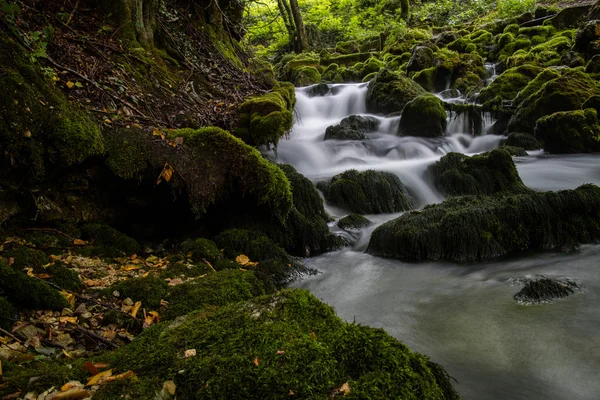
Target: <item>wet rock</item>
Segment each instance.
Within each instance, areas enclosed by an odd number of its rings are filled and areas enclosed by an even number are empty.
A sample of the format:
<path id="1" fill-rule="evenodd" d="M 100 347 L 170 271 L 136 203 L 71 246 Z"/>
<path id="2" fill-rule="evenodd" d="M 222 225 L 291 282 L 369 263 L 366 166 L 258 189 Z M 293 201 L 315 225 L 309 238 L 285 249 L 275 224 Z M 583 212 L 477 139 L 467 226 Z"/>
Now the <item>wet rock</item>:
<path id="1" fill-rule="evenodd" d="M 356 115 L 351 115 L 351 116 L 344 118 L 339 125 L 329 126 L 326 130 L 324 140 L 330 140 L 334 139 L 339 140 L 360 140 L 367 139 L 367 137 L 364 133 L 376 131 L 380 125 L 380 121 L 373 117 L 367 117 Z"/>
<path id="2" fill-rule="evenodd" d="M 400 73 L 394 72 L 387 69 L 382 69 L 368 85 L 366 100 L 367 110 L 373 113 L 379 113 L 388 114 L 401 111 L 407 103 L 422 94 L 427 92 L 418 83 Z"/>
<path id="3" fill-rule="evenodd" d="M 597 113 L 595 109 L 589 108 L 590 109 L 559 112 L 541 118 L 537 120 L 535 128 L 535 136 L 544 143 L 543 147 L 545 151 L 555 154 L 574 153 L 583 153 L 600 151 L 600 123 L 597 117 Z"/>
<path id="4" fill-rule="evenodd" d="M 436 62 L 435 57 L 433 50 L 429 47 L 423 46 L 417 46 L 412 50 L 412 55 L 407 65 L 407 72 L 419 71 L 428 68 L 434 67 Z"/>
<path id="5" fill-rule="evenodd" d="M 446 119 L 447 115 L 440 99 L 434 95 L 430 94 L 424 94 L 407 103 L 402 112 L 399 127 L 399 134 L 407 136 L 430 137 L 437 137 L 441 136 L 445 133 L 447 120 Z"/>
<path id="6" fill-rule="evenodd" d="M 461 94 L 459 90 L 455 89 L 446 89 L 440 93 L 440 96 L 444 99 L 448 99 L 460 97 Z"/>
<path id="7" fill-rule="evenodd" d="M 309 97 L 324 96 L 328 93 L 329 93 L 329 88 L 328 84 L 322 82 L 315 85 L 309 87 L 306 91 L 306 93 Z"/>
<path id="8" fill-rule="evenodd" d="M 541 143 L 532 135 L 528 133 L 518 132 L 511 132 L 507 137 L 503 144 L 505 146 L 511 146 L 520 147 L 526 150 L 537 150 L 542 148 Z"/>
<path id="9" fill-rule="evenodd" d="M 372 224 L 372 222 L 363 216 L 356 214 L 352 214 L 340 219 L 337 223 L 337 226 L 342 229 L 347 230 L 358 230 L 366 227 Z"/>
<path id="10" fill-rule="evenodd" d="M 534 280 L 529 280 L 525 281 L 525 286 L 517 293 L 513 297 L 519 304 L 539 304 L 551 302 L 558 299 L 566 297 L 575 293 L 575 291 L 580 289 L 576 283 L 569 280 L 562 281 L 548 278 L 542 276 Z"/>
<path id="11" fill-rule="evenodd" d="M 596 54 L 599 54 L 599 50 L 597 40 L 600 39 L 600 22 L 599 18 L 594 20 L 591 20 L 584 24 L 577 32 L 575 37 L 574 50 L 579 52 L 585 55 L 589 58 Z"/>

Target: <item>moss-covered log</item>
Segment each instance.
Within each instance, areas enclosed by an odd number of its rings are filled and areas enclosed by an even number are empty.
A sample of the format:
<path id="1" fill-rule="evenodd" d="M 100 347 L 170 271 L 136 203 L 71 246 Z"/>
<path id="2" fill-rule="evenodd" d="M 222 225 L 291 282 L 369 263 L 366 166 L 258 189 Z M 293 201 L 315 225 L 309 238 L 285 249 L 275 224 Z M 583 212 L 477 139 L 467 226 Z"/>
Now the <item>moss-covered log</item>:
<path id="1" fill-rule="evenodd" d="M 463 262 L 471 262 L 489 260 L 527 250 L 551 250 L 574 246 L 580 243 L 592 243 L 600 240 L 600 187 L 587 184 L 576 189 L 557 192 L 533 193 L 485 197 L 466 196 L 451 198 L 441 204 L 428 206 L 421 210 L 407 213 L 378 227 L 373 233 L 367 250 L 370 254 L 407 260 L 445 260 Z"/>

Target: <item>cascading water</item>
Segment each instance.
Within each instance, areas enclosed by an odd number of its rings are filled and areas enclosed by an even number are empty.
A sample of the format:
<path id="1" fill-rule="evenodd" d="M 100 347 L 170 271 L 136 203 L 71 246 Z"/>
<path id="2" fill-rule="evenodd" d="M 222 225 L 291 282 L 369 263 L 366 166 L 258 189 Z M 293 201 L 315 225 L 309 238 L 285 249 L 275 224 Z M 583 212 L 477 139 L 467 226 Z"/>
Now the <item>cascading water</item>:
<path id="1" fill-rule="evenodd" d="M 597 371 L 600 366 L 600 336 L 596 333 L 600 322 L 600 270 L 596 267 L 600 246 L 585 246 L 576 254 L 544 254 L 513 260 L 468 266 L 437 262 L 413 264 L 378 258 L 363 253 L 374 227 L 400 214 L 367 215 L 375 225 L 363 230 L 352 247 L 305 260 L 307 264 L 321 271 L 318 275 L 296 282 L 292 286 L 306 288 L 333 306 L 343 318 L 383 328 L 406 343 L 412 349 L 429 355 L 459 381 L 456 386 L 465 399 L 600 399 L 600 382 Z M 297 89 L 297 120 L 288 140 L 280 141 L 276 161 L 290 164 L 314 182 L 329 178 L 348 169 L 389 171 L 398 175 L 419 206 L 442 201 L 442 197 L 427 179 L 426 168 L 450 151 L 472 154 L 489 150 L 499 145 L 502 137 L 491 135 L 471 136 L 472 122 L 449 115 L 448 135 L 442 138 L 430 139 L 396 136 L 399 118 L 374 116 L 381 121 L 379 129 L 363 141 L 323 140 L 326 128 L 353 114 L 364 114 L 367 84 L 333 84 L 325 96 L 310 97 L 306 87 Z M 587 182 L 600 184 L 600 164 L 596 155 L 550 156 L 534 151 L 529 157 L 515 158 L 519 172 L 525 184 L 536 190 L 553 190 L 573 188 Z M 511 285 L 512 279 L 541 275 L 571 279 L 585 286 L 584 292 L 549 305 L 527 307 L 516 304 L 511 296 L 520 289 Z M 326 204 L 327 211 L 336 218 L 349 212 Z M 493 122 L 489 116 L 483 118 L 483 132 Z M 451 99 L 445 101 L 466 101 L 459 97 Z"/>

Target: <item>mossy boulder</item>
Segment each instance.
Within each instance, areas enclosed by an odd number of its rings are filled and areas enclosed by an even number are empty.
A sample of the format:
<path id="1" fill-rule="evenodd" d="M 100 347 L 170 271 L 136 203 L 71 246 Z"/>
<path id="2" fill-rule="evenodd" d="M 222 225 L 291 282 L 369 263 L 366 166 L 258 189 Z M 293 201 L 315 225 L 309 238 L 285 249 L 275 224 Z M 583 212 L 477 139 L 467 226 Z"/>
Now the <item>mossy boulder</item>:
<path id="1" fill-rule="evenodd" d="M 362 172 L 355 170 L 349 170 L 335 176 L 328 182 L 319 182 L 317 186 L 323 193 L 327 201 L 358 214 L 373 214 L 398 212 L 412 208 L 412 202 L 399 178 L 393 173 L 370 170 Z"/>
<path id="2" fill-rule="evenodd" d="M 523 157 L 528 156 L 528 154 L 526 150 L 521 147 L 515 146 L 501 145 L 500 148 L 504 150 L 510 154 L 512 156 L 519 157 Z"/>
<path id="3" fill-rule="evenodd" d="M 48 257 L 43 251 L 35 249 L 22 245 L 15 245 L 5 250 L 1 253 L 3 257 L 7 259 L 12 258 L 12 267 L 18 270 L 29 268 L 36 270 L 48 263 Z"/>
<path id="4" fill-rule="evenodd" d="M 320 64 L 320 56 L 315 53 L 302 53 L 300 54 L 286 54 L 275 66 L 276 73 L 278 81 L 292 81 L 296 72 L 303 67 L 312 67 L 317 68 Z"/>
<path id="5" fill-rule="evenodd" d="M 222 129 L 214 127 L 197 129 L 182 129 L 169 132 L 169 137 L 174 139 L 178 137 L 183 139 L 187 157 L 178 167 L 183 179 L 178 183 L 178 175 L 171 181 L 173 185 L 181 184 L 185 185 L 192 209 L 198 215 L 204 215 L 208 207 L 234 196 L 242 198 L 244 203 L 268 207 L 273 215 L 284 221 L 292 206 L 292 196 L 289 182 L 280 168 L 266 160 L 258 151 Z"/>
<path id="6" fill-rule="evenodd" d="M 317 68 L 310 66 L 305 66 L 300 68 L 295 72 L 293 77 L 292 82 L 296 86 L 308 86 L 317 83 L 321 81 L 321 75 L 317 69 Z"/>
<path id="7" fill-rule="evenodd" d="M 83 225 L 81 228 L 82 233 L 87 240 L 92 244 L 79 250 L 84 254 L 97 256 L 101 255 L 109 257 L 129 256 L 138 252 L 140 247 L 136 240 L 120 232 L 114 228 L 105 224 L 93 223 Z"/>
<path id="8" fill-rule="evenodd" d="M 171 287 L 165 299 L 169 304 L 165 314 L 165 319 L 172 319 L 187 314 L 192 311 L 201 310 L 206 306 L 218 307 L 237 302 L 248 300 L 267 293 L 264 282 L 257 278 L 253 271 L 242 271 L 238 269 L 228 269 L 209 274 L 202 278 Z"/>
<path id="9" fill-rule="evenodd" d="M 322 82 L 307 88 L 306 93 L 309 97 L 324 96 L 329 93 L 329 85 L 323 82 Z"/>
<path id="10" fill-rule="evenodd" d="M 138 177 L 149 167 L 150 149 L 147 137 L 142 130 L 135 128 L 129 129 L 114 129 L 108 130 L 104 133 L 107 153 L 106 164 L 113 173 L 117 176 L 124 179 L 129 179 Z"/>
<path id="11" fill-rule="evenodd" d="M 518 303 L 526 305 L 549 303 L 555 300 L 566 297 L 575 293 L 579 288 L 577 284 L 568 280 L 562 281 L 543 277 L 532 280 L 527 280 L 523 288 L 517 293 L 513 297 Z"/>
<path id="12" fill-rule="evenodd" d="M 164 299 L 167 293 L 167 282 L 163 279 L 151 276 L 148 277 L 134 278 L 127 279 L 112 285 L 105 291 L 112 296 L 113 291 L 118 291 L 122 299 L 131 298 L 134 302 L 141 301 L 143 307 L 150 309 L 157 309 L 160 305 L 161 300 Z"/>
<path id="13" fill-rule="evenodd" d="M 15 311 L 13 307 L 9 301 L 4 297 L 0 296 L 0 328 L 6 330 L 10 330 L 12 326 L 15 319 Z"/>
<path id="14" fill-rule="evenodd" d="M 321 302 L 306 291 L 292 289 L 215 309 L 190 314 L 176 323 L 163 322 L 148 329 L 130 345 L 119 349 L 107 360 L 113 365 L 118 365 L 118 371 L 134 370 L 140 381 L 119 386 L 119 395 L 134 393 L 136 398 L 153 398 L 166 379 L 174 379 L 178 397 L 189 399 L 262 399 L 267 392 L 269 398 L 288 398 L 292 392 L 296 398 L 328 398 L 333 388 L 340 388 L 346 381 L 351 389 L 350 395 L 359 398 L 451 399 L 458 398 L 445 371 L 422 355 L 412 352 L 403 344 L 381 330 L 343 322 L 330 307 Z M 110 384 L 102 387 L 95 395 L 100 398 L 112 388 Z M 183 358 L 184 351 L 195 348 L 196 357 Z"/>
<path id="15" fill-rule="evenodd" d="M 366 133 L 377 131 L 381 121 L 373 117 L 356 115 L 352 115 L 345 118 L 337 125 L 329 126 L 326 130 L 324 140 L 362 140 L 367 139 Z"/>
<path id="16" fill-rule="evenodd" d="M 429 168 L 434 184 L 439 191 L 446 195 L 458 196 L 463 195 L 488 195 L 503 192 L 511 192 L 516 193 L 528 191 L 519 176 L 515 165 L 510 154 L 504 148 L 499 148 L 486 153 L 469 157 L 459 153 L 449 153 L 443 157 Z"/>
<path id="17" fill-rule="evenodd" d="M 570 70 L 565 72 L 559 77 L 544 83 L 538 91 L 532 94 L 520 104 L 515 115 L 511 119 L 508 127 L 510 131 L 514 131 L 533 132 L 536 121 L 543 116 L 549 115 L 559 111 L 563 111 L 578 110 L 585 101 L 588 98 L 599 93 L 598 84 L 584 73 L 578 70 Z"/>
<path id="18" fill-rule="evenodd" d="M 373 233 L 367 250 L 370 254 L 407 260 L 445 260 L 463 262 L 485 261 L 528 250 L 538 251 L 560 249 L 582 243 L 590 243 L 600 241 L 600 187 L 588 184 L 575 189 L 556 192 L 534 192 L 501 196 L 466 196 L 449 198 L 441 204 L 427 206 L 421 210 L 407 213 L 378 227 Z"/>
<path id="19" fill-rule="evenodd" d="M 386 114 L 401 111 L 407 103 L 422 94 L 427 93 L 420 85 L 404 75 L 384 69 L 382 69 L 369 84 L 366 97 L 367 111 L 374 113 L 381 113 Z"/>
<path id="20" fill-rule="evenodd" d="M 372 222 L 365 217 L 361 215 L 356 214 L 352 214 L 342 218 L 337 222 L 337 226 L 342 229 L 347 230 L 356 230 L 364 228 L 372 224 Z"/>
<path id="21" fill-rule="evenodd" d="M 507 146 L 513 146 L 520 147 L 526 150 L 537 150 L 542 148 L 542 144 L 532 135 L 528 133 L 518 132 L 511 132 L 507 137 L 503 144 Z"/>
<path id="22" fill-rule="evenodd" d="M 295 91 L 292 85 L 288 83 L 278 83 L 269 93 L 249 98 L 239 107 L 239 127 L 232 131 L 233 135 L 239 137 L 246 143 L 252 146 L 258 146 L 262 145 L 273 146 L 277 145 L 281 137 L 285 135 L 291 130 L 293 123 L 293 112 L 295 105 Z M 320 74 L 317 80 L 309 82 L 307 80 L 306 85 L 320 82 Z"/>
<path id="23" fill-rule="evenodd" d="M 518 92 L 527 86 L 542 70 L 542 69 L 536 66 L 528 65 L 524 65 L 508 69 L 501 74 L 478 94 L 477 100 L 482 103 L 490 101 L 499 96 L 504 100 L 512 100 L 517 96 Z"/>
<path id="24" fill-rule="evenodd" d="M 600 48 L 597 41 L 600 39 L 600 19 L 592 19 L 579 28 L 575 36 L 573 49 L 585 55 L 588 59 L 599 53 L 600 55 Z"/>
<path id="25" fill-rule="evenodd" d="M 360 51 L 358 43 L 355 41 L 341 41 L 336 43 L 335 48 L 335 52 L 337 53 L 344 54 L 348 54 L 357 53 Z"/>
<path id="26" fill-rule="evenodd" d="M 531 48 L 528 54 L 528 58 L 533 61 L 542 66 L 546 66 L 561 65 L 561 57 L 569 51 L 572 46 L 572 41 L 568 37 L 557 35 L 548 40 L 544 39 L 537 45 Z"/>
<path id="27" fill-rule="evenodd" d="M 596 109 L 590 109 L 572 111 L 558 112 L 538 119 L 535 126 L 535 136 L 543 143 L 543 147 L 546 152 L 555 154 L 564 153 L 580 153 L 595 152 L 600 150 L 600 124 L 598 120 Z"/>
<path id="28" fill-rule="evenodd" d="M 413 49 L 411 57 L 408 62 L 407 67 L 407 72 L 419 71 L 426 68 L 430 68 L 435 66 L 436 62 L 433 50 L 427 46 L 417 46 Z"/>
<path id="29" fill-rule="evenodd" d="M 0 40 L 0 67 L 3 71 L 0 82 L 4 95 L 0 101 L 0 153 L 4 155 L 0 161 L 1 174 L 10 179 L 38 180 L 43 178 L 49 170 L 81 163 L 89 158 L 101 156 L 105 153 L 105 144 L 99 128 L 79 106 L 70 102 L 66 98 L 50 79 L 42 75 L 41 66 L 28 57 L 29 52 L 12 39 L 9 34 L 4 34 Z"/>
<path id="30" fill-rule="evenodd" d="M 0 259 L 0 295 L 4 297 L 14 305 L 18 307 L 22 307 L 32 309 L 43 309 L 61 310 L 69 306 L 68 301 L 56 290 L 40 279 L 28 276 L 24 273 L 13 269 L 4 261 Z"/>
<path id="31" fill-rule="evenodd" d="M 545 83 L 557 78 L 561 76 L 560 72 L 554 69 L 547 68 L 542 71 L 522 89 L 517 94 L 512 103 L 515 107 L 519 105 L 526 99 L 534 93 L 541 89 L 541 88 Z"/>
<path id="32" fill-rule="evenodd" d="M 222 253 L 217 246 L 213 241 L 205 238 L 199 238 L 194 241 L 191 245 L 189 251 L 191 254 L 193 260 L 197 262 L 201 262 L 205 260 L 209 262 L 213 263 L 224 257 Z"/>
<path id="33" fill-rule="evenodd" d="M 443 136 L 446 130 L 447 116 L 441 100 L 437 96 L 428 93 L 419 96 L 407 103 L 402 111 L 398 132 L 401 135 L 407 136 L 430 137 L 436 137 Z"/>

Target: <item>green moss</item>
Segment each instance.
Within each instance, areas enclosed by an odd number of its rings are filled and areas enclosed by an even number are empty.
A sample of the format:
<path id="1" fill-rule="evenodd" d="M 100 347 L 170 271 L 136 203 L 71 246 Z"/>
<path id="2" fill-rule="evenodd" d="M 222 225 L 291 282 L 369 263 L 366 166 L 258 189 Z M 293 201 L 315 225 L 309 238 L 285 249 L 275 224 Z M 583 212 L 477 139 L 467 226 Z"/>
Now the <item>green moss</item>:
<path id="1" fill-rule="evenodd" d="M 528 156 L 528 154 L 525 149 L 521 147 L 513 146 L 502 145 L 500 148 L 504 150 L 510 154 L 511 156 L 515 156 L 520 157 Z"/>
<path id="2" fill-rule="evenodd" d="M 105 136 L 108 156 L 106 160 L 106 164 L 116 176 L 126 179 L 137 177 L 143 171 L 148 167 L 149 152 L 147 134 L 140 129 L 133 128 L 131 129 L 117 129 L 108 131 Z"/>
<path id="3" fill-rule="evenodd" d="M 456 196 L 463 195 L 489 195 L 501 192 L 508 192 L 519 193 L 528 191 L 519 176 L 515 165 L 510 154 L 505 149 L 499 148 L 483 154 L 470 157 L 459 153 L 449 153 L 443 157 L 429 168 L 435 185 L 443 194 Z"/>
<path id="4" fill-rule="evenodd" d="M 288 83 L 278 83 L 270 93 L 249 98 L 240 106 L 239 111 L 240 115 L 238 128 L 233 130 L 233 134 L 238 137 L 251 146 L 258 146 L 263 145 L 276 146 L 282 136 L 286 135 L 292 127 L 293 123 L 293 110 L 295 106 L 295 94 L 293 86 Z M 321 79 L 319 74 L 319 78 L 314 81 L 306 82 L 306 85 L 314 83 L 318 83 Z"/>
<path id="5" fill-rule="evenodd" d="M 310 66 L 304 66 L 295 71 L 292 82 L 297 86 L 306 86 L 318 83 L 321 81 L 321 75 L 318 70 L 314 67 Z"/>
<path id="6" fill-rule="evenodd" d="M 512 100 L 517 96 L 518 92 L 527 86 L 542 70 L 541 68 L 529 65 L 524 65 L 508 69 L 501 74 L 485 88 L 480 93 L 477 100 L 483 103 L 491 100 L 498 96 L 506 100 Z"/>
<path id="7" fill-rule="evenodd" d="M 365 217 L 361 215 L 356 214 L 352 214 L 342 218 L 337 222 L 337 226 L 342 229 L 346 230 L 353 229 L 360 229 L 368 226 L 373 223 Z"/>
<path id="8" fill-rule="evenodd" d="M 538 91 L 545 83 L 560 76 L 560 73 L 553 69 L 547 68 L 543 70 L 521 90 L 517 94 L 513 101 L 513 105 L 519 105 L 526 99 L 534 93 Z"/>
<path id="9" fill-rule="evenodd" d="M 436 91 L 437 85 L 436 86 L 438 68 L 434 67 L 423 69 L 415 73 L 412 78 L 416 82 L 423 87 L 426 91 L 432 92 Z"/>
<path id="10" fill-rule="evenodd" d="M 504 142 L 504 145 L 509 146 L 515 146 L 520 147 L 526 150 L 537 150 L 542 148 L 542 144 L 532 135 L 528 133 L 516 132 L 511 132 L 508 136 Z"/>
<path id="11" fill-rule="evenodd" d="M 81 249 L 84 254 L 95 255 L 102 255 L 108 257 L 128 256 L 137 253 L 140 247 L 136 240 L 105 224 L 92 223 L 83 225 L 81 229 L 83 234 L 92 242 L 91 245 Z"/>
<path id="12" fill-rule="evenodd" d="M 28 276 L 21 272 L 13 270 L 5 261 L 0 260 L 0 295 L 4 296 L 13 304 L 19 307 L 23 307 L 33 309 L 46 309 L 61 310 L 69 305 L 66 299 L 57 291 L 52 288 L 45 282 L 39 279 Z"/>
<path id="13" fill-rule="evenodd" d="M 348 381 L 352 391 L 364 398 L 443 399 L 442 383 L 451 384 L 445 374 L 434 375 L 426 357 L 412 352 L 404 345 L 381 330 L 345 323 L 336 316 L 332 309 L 303 290 L 287 290 L 272 295 L 259 297 L 249 302 L 232 304 L 219 309 L 190 314 L 178 324 L 162 323 L 150 328 L 130 345 L 120 349 L 111 357 L 120 370 L 132 369 L 141 379 L 158 386 L 146 385 L 146 391 L 137 398 L 152 398 L 166 377 L 172 377 L 176 384 L 178 396 L 187 399 L 264 398 L 267 392 L 269 398 L 288 398 L 291 390 L 297 398 L 327 398 L 332 389 Z M 182 355 L 186 349 L 196 349 L 197 356 L 185 359 Z M 122 395 L 127 395 L 128 388 L 124 386 Z M 102 395 L 103 387 L 96 395 Z"/>
<path id="14" fill-rule="evenodd" d="M 50 275 L 49 281 L 53 283 L 61 288 L 74 292 L 80 291 L 83 287 L 83 285 L 79 277 L 79 274 L 64 264 L 60 262 L 56 262 L 43 270 Z M 42 269 L 35 272 L 41 273 Z"/>
<path id="15" fill-rule="evenodd" d="M 436 96 L 428 93 L 420 96 L 407 103 L 402 112 L 398 131 L 400 135 L 427 137 L 438 137 L 443 135 L 446 129 L 446 112 L 440 99 Z"/>
<path id="16" fill-rule="evenodd" d="M 580 109 L 581 105 L 590 97 L 598 93 L 598 86 L 589 76 L 582 72 L 577 70 L 565 70 L 561 77 L 556 78 L 544 83 L 538 91 L 532 94 L 521 103 L 516 113 L 511 119 L 508 127 L 510 131 L 520 131 L 532 133 L 537 120 L 543 116 L 551 114 L 560 111 L 567 111 Z"/>
<path id="17" fill-rule="evenodd" d="M 337 53 L 344 54 L 348 54 L 355 53 L 359 52 L 359 47 L 356 41 L 341 41 L 336 43 L 335 48 L 335 52 Z"/>
<path id="18" fill-rule="evenodd" d="M 122 299 L 131 298 L 134 302 L 141 301 L 143 307 L 151 309 L 157 309 L 160 305 L 160 301 L 167 295 L 167 283 L 164 279 L 148 276 L 149 277 L 134 278 L 130 278 L 119 282 L 109 287 L 106 291 L 108 293 L 112 296 L 112 294 L 115 290 L 119 292 Z"/>
<path id="19" fill-rule="evenodd" d="M 464 53 L 472 53 L 477 52 L 477 46 L 473 43 L 469 43 L 465 46 L 464 51 Z"/>
<path id="20" fill-rule="evenodd" d="M 322 74 L 322 79 L 328 81 L 333 81 L 336 74 L 339 69 L 339 65 L 335 63 L 331 63 L 333 64 L 328 65 Z"/>
<path id="21" fill-rule="evenodd" d="M 569 38 L 562 36 L 556 36 L 547 41 L 544 37 L 537 46 L 530 49 L 528 56 L 537 63 L 543 66 L 559 65 L 561 56 L 572 48 L 572 42 Z"/>
<path id="22" fill-rule="evenodd" d="M 13 307 L 9 301 L 4 297 L 0 296 L 0 328 L 7 330 L 11 330 L 15 317 L 15 311 Z"/>
<path id="23" fill-rule="evenodd" d="M 523 34 L 529 37 L 539 36 L 545 39 L 552 36 L 556 31 L 553 26 L 546 26 L 540 25 L 542 26 L 525 27 L 519 28 L 518 33 L 519 35 Z"/>
<path id="24" fill-rule="evenodd" d="M 553 250 L 580 243 L 597 242 L 600 238 L 600 188 L 593 185 L 583 185 L 576 189 L 557 192 L 533 192 L 500 196 L 477 197 L 473 196 L 453 197 L 437 205 L 427 206 L 423 210 L 407 213 L 396 219 L 382 225 L 373 231 L 367 252 L 376 255 L 411 260 L 441 259 L 463 262 L 484 261 L 527 250 Z"/>
<path id="25" fill-rule="evenodd" d="M 13 258 L 13 262 L 12 267 L 18 270 L 22 270 L 26 268 L 32 268 L 36 271 L 48 262 L 48 258 L 44 252 L 24 246 L 17 245 L 1 253 L 5 259 Z"/>
<path id="26" fill-rule="evenodd" d="M 543 142 L 544 150 L 550 153 L 582 153 L 600 151 L 600 124 L 598 120 L 596 109 L 590 109 L 559 112 L 538 119 L 535 126 L 535 136 Z"/>
<path id="27" fill-rule="evenodd" d="M 373 214 L 403 211 L 412 208 L 412 201 L 407 195 L 400 179 L 392 173 L 371 170 L 360 172 L 353 170 L 349 170 L 335 176 L 328 182 L 320 182 L 316 185 L 324 194 L 327 201 L 358 214 Z"/>
<path id="28" fill-rule="evenodd" d="M 251 198 L 245 201 L 268 206 L 276 217 L 284 221 L 292 206 L 292 196 L 289 182 L 282 171 L 275 165 L 264 159 L 259 152 L 223 130 L 215 127 L 208 127 L 197 130 L 183 129 L 168 132 L 171 138 L 182 137 L 185 145 L 193 154 L 195 166 L 201 178 L 195 181 L 188 192 L 193 211 L 200 215 L 204 214 L 208 207 L 230 196 L 233 192 L 240 197 Z"/>
<path id="29" fill-rule="evenodd" d="M 503 33 L 510 33 L 514 35 L 517 35 L 519 31 L 520 28 L 518 24 L 509 24 L 504 28 Z"/>
<path id="30" fill-rule="evenodd" d="M 229 304 L 247 300 L 266 293 L 265 284 L 259 279 L 258 279 L 253 271 L 243 271 L 237 270 L 225 270 L 210 274 L 203 278 L 191 281 L 171 288 L 165 300 L 170 304 L 165 315 L 165 319 L 172 319 L 187 314 L 192 311 L 201 310 L 207 306 L 224 306 Z"/>
<path id="31" fill-rule="evenodd" d="M 214 242 L 208 239 L 200 238 L 195 240 L 191 247 L 192 259 L 196 261 L 201 261 L 206 260 L 212 263 L 224 257 L 223 255 L 217 246 Z"/>
<path id="32" fill-rule="evenodd" d="M 369 112 L 386 114 L 402 110 L 407 103 L 421 94 L 427 93 L 422 87 L 411 79 L 401 74 L 392 72 L 386 69 L 382 69 L 369 84 L 366 98 L 367 108 Z"/>

